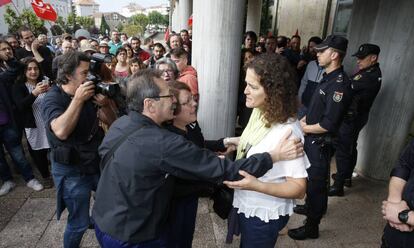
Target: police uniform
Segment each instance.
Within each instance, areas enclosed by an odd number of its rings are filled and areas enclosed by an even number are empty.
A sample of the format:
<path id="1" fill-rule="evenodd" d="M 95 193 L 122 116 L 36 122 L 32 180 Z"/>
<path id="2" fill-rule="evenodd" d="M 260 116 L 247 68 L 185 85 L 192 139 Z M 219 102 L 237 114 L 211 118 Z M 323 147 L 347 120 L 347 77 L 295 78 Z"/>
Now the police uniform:
<path id="1" fill-rule="evenodd" d="M 307 211 L 306 215 L 307 219 L 305 226 L 295 229 L 289 230 L 289 236 L 294 239 L 318 238 L 319 232 L 318 226 L 323 215 L 327 208 L 328 194 L 328 184 L 330 161 L 334 151 L 332 141 L 334 135 L 340 127 L 343 117 L 348 109 L 352 98 L 351 81 L 345 73 L 341 67 L 327 74 L 325 73 L 314 93 L 311 100 L 306 117 L 306 124 L 311 125 L 318 124 L 328 132 L 317 134 L 308 133 L 305 137 L 304 148 L 312 166 L 307 170 L 308 174 L 307 195 L 306 201 Z M 347 41 L 345 38 L 337 36 L 328 36 L 326 40 L 318 46 L 320 50 L 330 47 L 346 52 Z"/>
<path id="2" fill-rule="evenodd" d="M 338 132 L 338 136 L 335 143 L 336 153 L 337 174 L 335 176 L 335 183 L 330 187 L 329 194 L 331 196 L 343 196 L 344 194 L 343 188 L 345 179 L 350 179 L 356 164 L 357 158 L 357 142 L 359 133 L 368 121 L 369 112 L 374 101 L 381 87 L 381 71 L 378 62 L 361 70 L 351 77 L 352 83 L 351 85 L 353 93 L 353 97 L 351 105 Z M 380 50 L 378 46 L 371 44 L 363 44 L 353 56 L 360 58 L 364 58 L 369 54 L 378 55 Z"/>

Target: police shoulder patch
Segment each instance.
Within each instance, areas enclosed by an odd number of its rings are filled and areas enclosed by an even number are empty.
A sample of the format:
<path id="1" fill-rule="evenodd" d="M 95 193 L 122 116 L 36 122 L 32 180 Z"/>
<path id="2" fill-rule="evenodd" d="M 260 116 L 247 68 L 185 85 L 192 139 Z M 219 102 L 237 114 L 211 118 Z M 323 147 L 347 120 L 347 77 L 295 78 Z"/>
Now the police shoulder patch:
<path id="1" fill-rule="evenodd" d="M 343 96 L 343 92 L 341 92 L 335 91 L 333 95 L 333 101 L 336 102 L 340 102 L 342 100 Z"/>
<path id="2" fill-rule="evenodd" d="M 362 78 L 362 75 L 361 74 L 357 74 L 359 75 L 354 76 L 353 80 L 357 81 Z"/>

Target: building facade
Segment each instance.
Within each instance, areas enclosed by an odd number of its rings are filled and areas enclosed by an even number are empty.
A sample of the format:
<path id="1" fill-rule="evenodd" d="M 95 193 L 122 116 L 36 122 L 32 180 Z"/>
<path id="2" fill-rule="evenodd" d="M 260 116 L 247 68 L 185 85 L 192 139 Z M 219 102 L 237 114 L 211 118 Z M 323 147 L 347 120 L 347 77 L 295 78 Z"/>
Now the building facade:
<path id="1" fill-rule="evenodd" d="M 74 3 L 76 14 L 79 16 L 91 16 L 99 12 L 99 4 L 92 0 L 75 0 Z"/>
<path id="2" fill-rule="evenodd" d="M 118 25 L 123 25 L 127 23 L 128 19 L 128 18 L 124 16 L 117 12 L 107 12 L 103 13 L 99 12 L 97 14 L 96 12 L 93 16 L 95 22 L 95 26 L 99 29 L 101 25 L 102 20 L 102 16 L 104 16 L 105 19 L 111 30 L 116 29 L 120 26 Z"/>

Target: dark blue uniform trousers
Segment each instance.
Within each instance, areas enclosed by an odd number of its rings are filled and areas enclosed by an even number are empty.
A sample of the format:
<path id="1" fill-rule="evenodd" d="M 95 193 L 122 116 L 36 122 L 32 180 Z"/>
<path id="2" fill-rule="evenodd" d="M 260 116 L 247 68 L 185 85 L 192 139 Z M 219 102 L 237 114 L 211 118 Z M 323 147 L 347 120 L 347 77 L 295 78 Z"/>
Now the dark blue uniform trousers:
<path id="1" fill-rule="evenodd" d="M 308 220 L 318 225 L 323 215 L 327 211 L 328 194 L 327 190 L 328 188 L 330 165 L 331 158 L 333 154 L 333 148 L 331 144 L 319 144 L 320 140 L 318 136 L 305 136 L 305 141 L 304 148 L 309 160 L 311 164 L 310 168 L 307 169 L 308 175 L 307 195 L 306 204 L 308 208 L 308 212 L 307 216 Z"/>
<path id="2" fill-rule="evenodd" d="M 336 179 L 336 183 L 343 185 L 343 181 L 352 177 L 352 174 L 356 164 L 357 160 L 357 144 L 358 136 L 360 131 L 364 125 L 358 121 L 351 122 L 343 122 L 338 132 L 337 137 L 335 144 L 336 154 L 335 152 L 337 169 Z"/>

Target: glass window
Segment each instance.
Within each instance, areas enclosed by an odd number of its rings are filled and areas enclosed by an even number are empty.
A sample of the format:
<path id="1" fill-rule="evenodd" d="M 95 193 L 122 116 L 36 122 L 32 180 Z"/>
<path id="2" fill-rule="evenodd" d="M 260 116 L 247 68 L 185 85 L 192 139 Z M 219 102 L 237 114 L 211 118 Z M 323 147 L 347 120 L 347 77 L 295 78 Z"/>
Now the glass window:
<path id="1" fill-rule="evenodd" d="M 348 27 L 350 23 L 352 12 L 353 0 L 338 0 L 337 5 L 334 21 L 332 32 L 333 34 L 346 36 L 347 35 Z"/>

